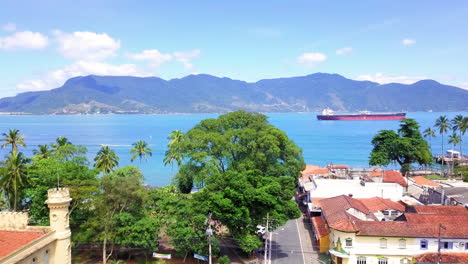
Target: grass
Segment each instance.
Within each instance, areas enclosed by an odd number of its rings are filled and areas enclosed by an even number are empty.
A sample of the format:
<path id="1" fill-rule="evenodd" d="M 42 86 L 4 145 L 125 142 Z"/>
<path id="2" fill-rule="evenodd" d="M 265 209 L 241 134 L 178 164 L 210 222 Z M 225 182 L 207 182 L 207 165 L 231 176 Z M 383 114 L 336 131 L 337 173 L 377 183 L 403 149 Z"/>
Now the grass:
<path id="1" fill-rule="evenodd" d="M 439 175 L 426 175 L 428 176 L 423 176 L 426 178 L 432 180 L 442 180 L 447 179 Z"/>

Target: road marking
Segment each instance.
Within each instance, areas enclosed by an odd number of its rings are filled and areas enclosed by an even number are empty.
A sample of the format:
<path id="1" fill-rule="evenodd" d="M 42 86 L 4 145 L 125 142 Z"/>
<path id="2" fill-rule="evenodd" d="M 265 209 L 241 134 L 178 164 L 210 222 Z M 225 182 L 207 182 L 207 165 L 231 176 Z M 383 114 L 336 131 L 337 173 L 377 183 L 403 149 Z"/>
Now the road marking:
<path id="1" fill-rule="evenodd" d="M 295 222 L 296 220 L 296 225 L 298 233 L 300 243 L 302 255 L 303 261 L 304 264 L 306 264 L 305 261 L 304 251 L 302 243 L 302 241 L 298 225 L 298 222 L 296 218 Z"/>

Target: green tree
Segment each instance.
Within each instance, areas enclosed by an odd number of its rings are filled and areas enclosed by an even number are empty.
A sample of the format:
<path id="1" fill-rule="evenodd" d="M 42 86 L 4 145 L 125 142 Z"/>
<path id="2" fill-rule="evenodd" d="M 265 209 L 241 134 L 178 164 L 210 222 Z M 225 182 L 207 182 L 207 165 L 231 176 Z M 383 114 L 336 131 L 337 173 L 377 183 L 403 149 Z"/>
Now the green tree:
<path id="1" fill-rule="evenodd" d="M 456 115 L 451 121 L 452 125 L 452 129 L 455 134 L 458 130 L 458 135 L 460 142 L 459 146 L 460 152 L 461 156 L 462 154 L 462 146 L 461 142 L 462 140 L 462 136 L 466 131 L 466 124 L 463 122 L 466 122 L 464 117 L 461 115 Z"/>
<path id="2" fill-rule="evenodd" d="M 18 207 L 18 203 L 20 200 L 19 193 L 22 188 L 26 187 L 29 183 L 27 172 L 27 164 L 31 161 L 24 156 L 22 152 L 18 152 L 12 151 L 6 156 L 6 160 L 4 163 L 4 168 L 2 168 L 1 173 L 0 185 L 7 195 L 10 209 L 13 208 L 14 211 L 16 211 Z"/>
<path id="3" fill-rule="evenodd" d="M 288 176 L 297 179 L 305 165 L 302 155 L 302 150 L 289 139 L 285 133 L 267 122 L 267 116 L 257 113 L 248 113 L 244 111 L 237 111 L 220 116 L 216 119 L 207 119 L 202 121 L 186 133 L 181 144 L 181 152 L 184 159 L 180 167 L 179 178 L 192 177 L 195 184 L 199 184 L 204 182 L 213 175 L 224 173 L 229 170 L 244 171 L 259 169 L 262 175 L 272 177 Z M 184 172 L 193 171 L 188 175 L 183 175 Z M 188 166 L 191 170 L 183 170 Z"/>
<path id="4" fill-rule="evenodd" d="M 228 256 L 225 255 L 221 257 L 218 259 L 219 264 L 230 264 L 230 260 Z"/>
<path id="5" fill-rule="evenodd" d="M 42 159 L 46 159 L 50 157 L 52 155 L 53 151 L 54 150 L 50 149 L 48 145 L 43 145 L 39 144 L 37 149 L 35 149 L 34 148 L 33 153 L 37 158 Z"/>
<path id="6" fill-rule="evenodd" d="M 163 159 L 164 165 L 166 165 L 170 164 L 171 166 L 171 171 L 173 168 L 173 162 L 177 162 L 178 167 L 180 167 L 183 157 L 182 156 L 182 152 L 181 147 L 184 136 L 183 132 L 179 130 L 173 130 L 167 138 L 169 140 L 170 140 L 167 146 L 168 149 L 166 150 L 164 160 Z"/>
<path id="7" fill-rule="evenodd" d="M 461 140 L 460 136 L 457 135 L 455 131 L 453 134 L 449 136 L 448 144 L 452 144 L 453 148 L 453 151 L 455 151 L 455 146 L 461 144 Z M 452 172 L 454 172 L 455 160 L 452 159 L 452 168 Z M 452 158 L 453 158 L 453 152 L 452 154 Z"/>
<path id="8" fill-rule="evenodd" d="M 1 146 L 1 148 L 4 148 L 10 145 L 11 145 L 11 151 L 14 152 L 18 152 L 18 145 L 21 146 L 25 147 L 26 145 L 24 142 L 25 137 L 23 136 L 25 135 L 21 135 L 19 130 L 15 129 L 11 129 L 6 133 L 2 133 L 2 134 L 4 138 L 0 140 L 4 142 Z"/>
<path id="9" fill-rule="evenodd" d="M 423 133 L 425 138 L 429 138 L 430 146 L 431 151 L 432 149 L 432 138 L 436 137 L 435 132 L 431 127 L 426 128 Z"/>
<path id="10" fill-rule="evenodd" d="M 84 160 L 84 155 L 87 151 L 85 147 L 79 145 L 75 145 L 69 141 L 66 137 L 61 136 L 57 138 L 55 142 L 51 144 L 52 148 L 53 157 L 59 160 L 64 161 L 70 160 L 76 158 L 81 159 L 79 160 Z"/>
<path id="11" fill-rule="evenodd" d="M 109 146 L 103 146 L 98 152 L 95 158 L 94 159 L 95 162 L 94 167 L 101 170 L 106 174 L 110 173 L 110 172 L 114 171 L 114 168 L 119 165 L 118 164 L 119 158 L 113 150 L 111 150 Z"/>
<path id="12" fill-rule="evenodd" d="M 132 152 L 131 162 L 133 162 L 138 156 L 140 165 L 141 165 L 141 161 L 143 157 L 144 158 L 146 162 L 147 158 L 147 154 L 150 156 L 152 156 L 152 149 L 148 147 L 148 143 L 146 141 L 140 140 L 132 144 L 133 148 L 130 151 L 131 154 Z"/>
<path id="13" fill-rule="evenodd" d="M 370 155 L 369 165 L 387 165 L 391 162 L 397 162 L 401 167 L 401 171 L 404 175 L 410 168 L 411 164 L 416 162 L 422 165 L 431 163 L 432 156 L 427 143 L 422 137 L 420 132 L 418 123 L 412 119 L 405 119 L 401 121 L 398 133 L 391 130 L 382 130 L 372 139 L 373 149 Z"/>
<path id="14" fill-rule="evenodd" d="M 89 218 L 87 222 L 82 225 L 82 232 L 80 239 L 86 241 L 102 242 L 102 262 L 106 263 L 116 249 L 120 247 L 133 246 L 143 247 L 149 250 L 153 249 L 157 246 L 156 237 L 157 227 L 155 221 L 147 218 L 145 207 L 147 194 L 142 183 L 144 177 L 139 170 L 131 165 L 117 170 L 112 173 L 104 175 L 101 180 L 101 186 L 94 203 L 95 209 L 94 211 L 95 215 Z M 130 237 L 135 241 L 129 241 Z"/>
<path id="15" fill-rule="evenodd" d="M 442 169 L 444 165 L 444 155 L 445 157 L 444 148 L 444 134 L 447 133 L 450 128 L 449 126 L 449 122 L 448 118 L 444 115 L 445 116 L 441 116 L 436 120 L 435 127 L 438 128 L 440 135 L 441 133 L 442 151 Z"/>
<path id="16" fill-rule="evenodd" d="M 45 202 L 47 199 L 47 190 L 59 186 L 65 186 L 69 189 L 72 200 L 69 213 L 70 217 L 70 226 L 72 230 L 72 236 L 77 235 L 73 231 L 78 229 L 79 225 L 91 215 L 93 207 L 92 201 L 98 190 L 98 171 L 80 163 L 72 161 L 61 161 L 50 158 L 48 159 L 34 159 L 28 169 L 28 176 L 30 180 L 30 186 L 25 189 L 25 196 L 30 198 L 27 204 L 28 213 L 32 222 L 39 225 L 49 225 L 49 211 Z"/>

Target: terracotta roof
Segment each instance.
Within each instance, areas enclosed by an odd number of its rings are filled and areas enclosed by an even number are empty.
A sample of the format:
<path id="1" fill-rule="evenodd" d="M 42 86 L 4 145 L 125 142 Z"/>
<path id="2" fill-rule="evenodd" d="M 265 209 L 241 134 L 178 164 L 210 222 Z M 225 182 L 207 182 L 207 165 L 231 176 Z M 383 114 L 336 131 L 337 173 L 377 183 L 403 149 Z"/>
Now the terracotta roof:
<path id="1" fill-rule="evenodd" d="M 417 185 L 424 186 L 436 187 L 440 187 L 442 186 L 422 176 L 414 176 L 416 177 L 412 177 L 412 181 L 413 179 Z"/>
<path id="2" fill-rule="evenodd" d="M 405 206 L 400 203 L 391 201 L 392 200 L 385 199 L 378 197 L 375 197 L 371 198 L 361 198 L 357 200 L 361 201 L 370 211 L 375 212 L 382 211 L 388 209 L 399 210 L 397 211 L 404 212 L 405 210 Z"/>
<path id="3" fill-rule="evenodd" d="M 326 174 L 330 173 L 329 169 L 327 168 L 319 168 L 314 170 L 313 169 L 310 173 L 309 171 L 309 174 Z"/>
<path id="4" fill-rule="evenodd" d="M 316 206 L 320 208 L 322 207 L 321 204 L 321 200 L 325 199 L 329 199 L 328 198 L 316 197 L 311 197 L 311 202 Z"/>
<path id="5" fill-rule="evenodd" d="M 311 165 L 306 165 L 306 168 L 300 173 L 304 174 L 302 175 L 310 173 L 310 171 L 320 168 L 319 166 Z"/>
<path id="6" fill-rule="evenodd" d="M 383 176 L 382 169 L 378 168 L 375 169 L 367 174 L 371 177 L 379 177 Z"/>
<path id="7" fill-rule="evenodd" d="M 322 212 L 325 217 L 327 224 L 331 227 L 335 229 L 347 232 L 356 232 L 357 230 L 353 224 L 355 217 L 347 213 L 346 210 L 353 208 L 367 215 L 370 213 L 369 209 L 361 202 L 358 200 L 345 195 L 320 200 L 320 204 L 322 209 Z"/>
<path id="8" fill-rule="evenodd" d="M 463 206 L 446 206 L 436 205 L 426 206 L 420 205 L 422 206 L 414 206 L 412 207 L 416 213 L 421 214 L 427 214 L 448 215 L 455 216 L 453 215 L 464 216 L 468 216 L 468 209 Z"/>
<path id="9" fill-rule="evenodd" d="M 408 223 L 423 224 L 435 224 L 439 223 L 443 224 L 458 223 L 468 223 L 468 215 L 463 216 L 457 215 L 450 215 L 424 214 L 410 213 L 406 213 L 405 212 L 404 217 Z"/>
<path id="10" fill-rule="evenodd" d="M 329 234 L 328 229 L 326 226 L 326 225 L 321 216 L 314 216 L 316 217 L 311 217 L 312 223 L 313 223 L 314 233 L 316 237 L 316 239 L 319 239 Z"/>
<path id="11" fill-rule="evenodd" d="M 404 221 L 398 221 L 390 222 L 382 221 L 384 222 L 376 221 L 360 221 L 356 223 L 358 231 L 356 235 L 367 236 L 414 237 L 419 237 L 434 238 L 438 237 L 439 223 L 412 223 Z M 468 222 L 460 223 L 457 225 L 444 221 L 444 225 L 445 229 L 441 231 L 441 237 L 446 238 L 468 238 Z"/>
<path id="12" fill-rule="evenodd" d="M 444 263 L 468 263 L 468 253 L 450 253 L 444 252 L 442 253 L 441 254 L 441 262 Z M 438 253 L 436 252 L 429 252 L 422 254 L 415 257 L 418 263 L 438 263 Z"/>
<path id="13" fill-rule="evenodd" d="M 329 165 L 328 168 L 333 169 L 347 169 L 350 167 L 347 165 Z"/>
<path id="14" fill-rule="evenodd" d="M 404 187 L 408 186 L 408 184 L 400 172 L 391 170 L 386 170 L 388 171 L 384 171 L 383 182 L 388 183 L 397 183 Z"/>
<path id="15" fill-rule="evenodd" d="M 0 230 L 0 258 L 2 258 L 9 255 L 24 246 L 25 246 L 35 240 L 46 234 L 46 233 L 42 232 L 20 231 L 6 231 Z"/>

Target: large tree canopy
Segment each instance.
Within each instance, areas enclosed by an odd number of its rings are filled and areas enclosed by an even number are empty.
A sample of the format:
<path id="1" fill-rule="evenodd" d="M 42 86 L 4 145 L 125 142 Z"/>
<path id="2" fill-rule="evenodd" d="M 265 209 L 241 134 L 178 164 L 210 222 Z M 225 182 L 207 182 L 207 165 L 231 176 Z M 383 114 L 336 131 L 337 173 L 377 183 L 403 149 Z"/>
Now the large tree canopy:
<path id="1" fill-rule="evenodd" d="M 302 156 L 302 150 L 289 139 L 285 133 L 267 122 L 267 116 L 257 113 L 248 113 L 244 111 L 237 111 L 223 115 L 216 119 L 207 119 L 202 121 L 186 133 L 184 139 L 180 141 L 183 160 L 177 178 L 184 183 L 191 181 L 183 178 L 192 177 L 194 183 L 201 187 L 205 185 L 207 179 L 211 176 L 224 173 L 231 169 L 237 172 L 253 170 L 258 170 L 260 175 L 273 177 L 288 176 L 296 179 L 305 165 Z"/>
<path id="2" fill-rule="evenodd" d="M 370 155 L 369 165 L 387 165 L 394 161 L 401 166 L 401 171 L 404 175 L 408 171 L 412 163 L 429 164 L 433 158 L 426 140 L 424 140 L 420 132 L 418 123 L 412 119 L 405 119 L 401 121 L 400 127 L 397 132 L 390 130 L 382 130 L 373 138 L 372 143 L 374 147 Z"/>

